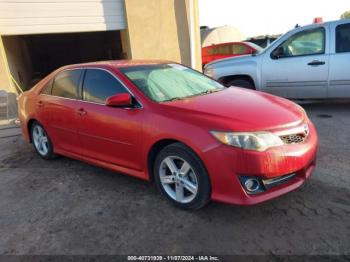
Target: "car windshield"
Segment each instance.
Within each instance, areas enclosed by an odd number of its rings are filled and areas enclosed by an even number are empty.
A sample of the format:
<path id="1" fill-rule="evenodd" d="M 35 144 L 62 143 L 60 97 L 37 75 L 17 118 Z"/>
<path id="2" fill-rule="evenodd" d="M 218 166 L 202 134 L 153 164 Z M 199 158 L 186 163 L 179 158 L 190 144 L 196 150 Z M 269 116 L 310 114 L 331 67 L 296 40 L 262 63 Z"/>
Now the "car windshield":
<path id="1" fill-rule="evenodd" d="M 162 102 L 180 99 L 200 95 L 207 94 L 221 90 L 225 88 L 224 86 L 208 77 L 194 70 L 178 64 L 158 64 L 156 65 L 147 65 L 122 68 L 119 70 L 128 77 L 147 97 L 156 102 Z"/>

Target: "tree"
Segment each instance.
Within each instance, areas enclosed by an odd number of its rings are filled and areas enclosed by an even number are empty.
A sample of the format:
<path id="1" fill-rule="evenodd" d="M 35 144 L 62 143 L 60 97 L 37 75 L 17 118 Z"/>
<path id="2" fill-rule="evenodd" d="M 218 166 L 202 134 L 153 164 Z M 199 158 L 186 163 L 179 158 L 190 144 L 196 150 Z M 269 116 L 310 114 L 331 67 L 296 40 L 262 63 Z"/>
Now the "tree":
<path id="1" fill-rule="evenodd" d="M 346 19 L 350 18 L 350 11 L 348 11 L 344 12 L 341 16 L 341 19 Z"/>

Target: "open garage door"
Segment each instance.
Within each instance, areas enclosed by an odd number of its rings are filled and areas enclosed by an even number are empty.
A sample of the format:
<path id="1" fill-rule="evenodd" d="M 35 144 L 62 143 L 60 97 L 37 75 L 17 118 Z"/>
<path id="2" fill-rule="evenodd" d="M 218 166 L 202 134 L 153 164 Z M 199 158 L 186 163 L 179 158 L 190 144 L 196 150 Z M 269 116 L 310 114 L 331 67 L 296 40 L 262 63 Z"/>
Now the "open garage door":
<path id="1" fill-rule="evenodd" d="M 120 31 L 107 31 L 103 32 L 76 33 L 54 34 L 27 35 L 5 36 L 2 37 L 8 65 L 11 74 L 16 85 L 22 89 L 27 90 L 52 71 L 64 65 L 70 64 L 104 60 L 111 60 L 123 58 Z"/>

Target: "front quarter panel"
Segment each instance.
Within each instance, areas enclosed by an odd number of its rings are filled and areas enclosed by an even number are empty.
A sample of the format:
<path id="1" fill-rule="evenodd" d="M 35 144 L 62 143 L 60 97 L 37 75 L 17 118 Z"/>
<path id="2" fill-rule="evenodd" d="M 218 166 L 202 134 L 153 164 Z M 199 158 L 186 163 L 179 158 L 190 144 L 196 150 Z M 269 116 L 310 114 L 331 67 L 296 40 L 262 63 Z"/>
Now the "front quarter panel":
<path id="1" fill-rule="evenodd" d="M 212 77 L 217 80 L 219 80 L 225 77 L 230 76 L 245 75 L 250 76 L 253 80 L 255 85 L 259 90 L 260 84 L 260 67 L 261 55 L 255 56 L 247 55 L 249 56 L 245 56 L 234 58 L 225 59 L 213 64 L 209 64 L 206 68 L 211 69 L 212 73 Z"/>

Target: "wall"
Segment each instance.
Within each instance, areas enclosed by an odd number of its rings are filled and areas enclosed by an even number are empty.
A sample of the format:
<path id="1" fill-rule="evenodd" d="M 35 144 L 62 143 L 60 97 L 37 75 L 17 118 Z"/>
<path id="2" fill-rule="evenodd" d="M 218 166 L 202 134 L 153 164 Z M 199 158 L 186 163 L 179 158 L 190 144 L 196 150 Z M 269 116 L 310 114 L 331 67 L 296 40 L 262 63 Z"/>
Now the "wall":
<path id="1" fill-rule="evenodd" d="M 201 56 L 202 52 L 201 45 L 200 31 L 199 14 L 199 7 L 198 0 L 193 0 L 194 2 L 194 11 L 193 9 L 194 15 L 194 35 L 195 35 L 194 39 L 195 43 L 194 42 L 195 48 L 195 50 L 194 50 L 196 58 L 196 69 L 202 71 L 202 60 Z"/>
<path id="2" fill-rule="evenodd" d="M 17 36 L 6 36 L 8 37 L 3 37 L 3 41 L 4 49 L 6 52 L 6 56 L 8 63 L 8 67 L 10 72 L 12 76 L 23 91 L 29 84 L 32 78 L 33 73 L 27 46 L 21 38 Z"/>
<path id="3" fill-rule="evenodd" d="M 8 94 L 9 102 L 9 117 L 12 118 L 16 116 L 17 112 L 16 101 L 16 97 L 17 93 L 9 77 L 9 70 L 8 66 L 6 62 L 6 57 L 3 44 L 2 38 L 0 36 L 0 90 L 4 91 Z"/>
<path id="4" fill-rule="evenodd" d="M 2 39 L 0 36 L 0 90 L 12 91 L 12 87 L 11 82 L 8 76 L 8 70 L 6 62 L 5 53 L 3 45 Z"/>
<path id="5" fill-rule="evenodd" d="M 124 49 L 127 53 L 129 58 L 136 59 L 156 59 L 169 60 L 179 62 L 189 66 L 191 65 L 190 35 L 189 24 L 189 1 L 193 1 L 194 5 L 194 18 L 195 34 L 196 50 L 194 50 L 196 57 L 196 63 L 195 68 L 201 70 L 200 39 L 198 16 L 198 0 L 125 0 L 125 11 L 127 23 L 127 27 L 126 32 L 122 34 L 122 39 L 123 43 L 127 43 L 128 47 L 124 45 Z"/>

